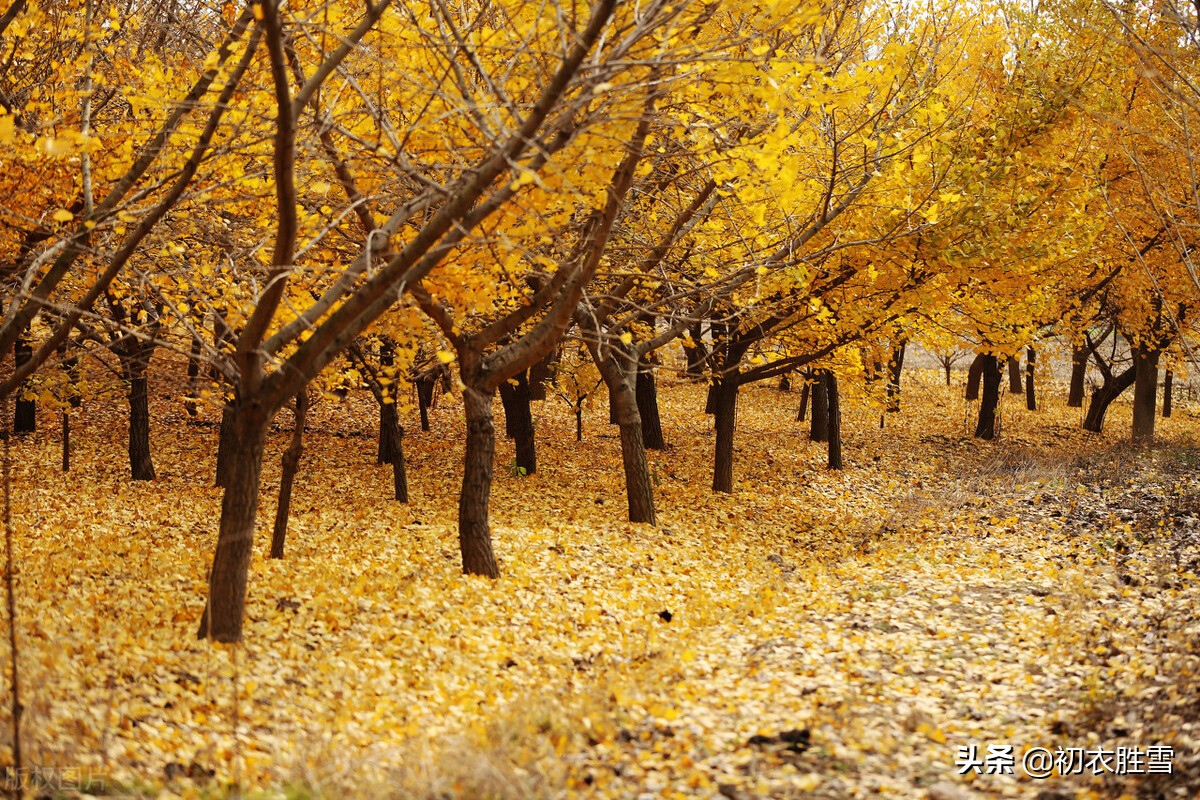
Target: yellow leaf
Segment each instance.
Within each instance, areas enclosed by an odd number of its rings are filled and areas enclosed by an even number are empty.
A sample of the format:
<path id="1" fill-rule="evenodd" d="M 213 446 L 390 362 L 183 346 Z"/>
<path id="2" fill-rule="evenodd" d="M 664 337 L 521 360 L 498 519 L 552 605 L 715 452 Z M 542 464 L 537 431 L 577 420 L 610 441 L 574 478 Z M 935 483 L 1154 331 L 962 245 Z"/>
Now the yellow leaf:
<path id="1" fill-rule="evenodd" d="M 52 217 L 55 221 L 63 223 L 71 221 L 74 217 L 73 213 L 65 209 L 60 208 L 53 213 Z"/>
<path id="2" fill-rule="evenodd" d="M 436 356 L 441 363 L 447 364 L 455 360 L 455 353 L 445 350 L 441 350 L 436 353 Z"/>
<path id="3" fill-rule="evenodd" d="M 619 337 L 621 342 L 627 345 L 631 344 L 632 340 L 632 333 L 628 332 L 623 332 Z"/>

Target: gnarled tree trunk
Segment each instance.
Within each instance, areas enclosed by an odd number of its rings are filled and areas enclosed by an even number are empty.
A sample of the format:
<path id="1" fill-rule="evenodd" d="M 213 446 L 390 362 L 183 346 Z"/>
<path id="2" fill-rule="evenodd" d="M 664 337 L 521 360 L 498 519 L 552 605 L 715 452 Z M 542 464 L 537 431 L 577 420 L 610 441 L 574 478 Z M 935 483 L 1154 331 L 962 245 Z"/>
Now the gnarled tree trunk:
<path id="1" fill-rule="evenodd" d="M 1135 383 L 1135 368 L 1131 366 L 1121 373 L 1106 381 L 1094 390 L 1088 408 L 1083 425 L 1084 430 L 1097 433 L 1102 431 L 1107 410 L 1113 401 L 1122 393 Z"/>

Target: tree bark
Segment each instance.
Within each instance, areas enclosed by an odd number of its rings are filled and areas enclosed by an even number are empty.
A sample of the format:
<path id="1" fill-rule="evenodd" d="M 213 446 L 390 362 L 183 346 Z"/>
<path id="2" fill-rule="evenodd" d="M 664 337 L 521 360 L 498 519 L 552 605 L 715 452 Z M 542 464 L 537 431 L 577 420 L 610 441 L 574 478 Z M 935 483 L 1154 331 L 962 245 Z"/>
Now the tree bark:
<path id="1" fill-rule="evenodd" d="M 907 340 L 903 340 L 891 356 L 888 366 L 888 378 L 886 411 L 891 412 L 898 412 L 900 408 L 900 388 L 903 365 L 907 346 Z M 837 385 L 835 381 L 832 385 Z"/>
<path id="2" fill-rule="evenodd" d="M 998 433 L 997 418 L 997 412 L 999 401 L 999 389 L 1001 381 L 1001 366 L 998 358 L 993 355 L 984 355 L 982 367 L 982 394 L 975 437 L 990 440 L 996 438 Z"/>
<path id="3" fill-rule="evenodd" d="M 66 342 L 59 350 L 63 358 L 63 363 L 68 379 L 68 401 L 71 409 L 78 409 L 82 403 L 82 397 L 78 389 L 78 356 L 66 357 Z M 61 466 L 63 472 L 68 472 L 70 468 L 71 452 L 71 442 L 70 437 L 71 429 L 70 412 L 64 408 L 61 415 L 62 433 L 62 441 Z"/>
<path id="4" fill-rule="evenodd" d="M 980 386 L 984 368 L 984 355 L 978 354 L 973 360 L 968 370 L 965 396 L 966 400 L 971 401 L 980 399 Z"/>
<path id="5" fill-rule="evenodd" d="M 827 465 L 829 469 L 838 470 L 843 469 L 843 463 L 840 419 L 840 403 L 838 385 L 835 374 L 831 371 L 825 371 L 824 378 L 826 385 L 828 424 L 828 456 Z M 903 355 L 901 350 L 901 360 Z"/>
<path id="6" fill-rule="evenodd" d="M 559 357 L 559 348 L 555 347 L 547 356 L 530 367 L 528 380 L 531 400 L 542 401 L 547 400 L 547 383 L 553 381 Z"/>
<path id="7" fill-rule="evenodd" d="M 219 427 L 217 452 L 215 486 L 223 488 L 227 485 L 229 479 L 230 463 L 235 445 L 235 409 L 232 401 L 227 400 L 222 410 L 222 419 Z"/>
<path id="8" fill-rule="evenodd" d="M 784 373 L 780 378 L 778 386 L 778 390 L 782 392 L 790 392 L 792 387 L 790 376 L 790 373 Z"/>
<path id="9" fill-rule="evenodd" d="M 810 440 L 818 442 L 828 442 L 828 395 L 823 370 L 817 372 L 811 388 L 811 417 Z"/>
<path id="10" fill-rule="evenodd" d="M 1036 352 L 1032 346 L 1027 349 L 1025 385 L 1026 402 L 1027 410 L 1036 411 L 1037 407 L 1035 380 L 1035 370 Z"/>
<path id="11" fill-rule="evenodd" d="M 943 364 L 945 376 L 945 384 L 948 388 L 952 383 L 952 364 L 948 358 L 942 362 Z"/>
<path id="12" fill-rule="evenodd" d="M 708 355 L 708 351 L 702 341 L 702 326 L 699 322 L 689 327 L 689 335 L 693 344 L 690 348 L 685 344 L 684 349 L 687 361 L 685 373 L 688 377 L 699 379 L 704 378 L 704 368 Z"/>
<path id="13" fill-rule="evenodd" d="M 269 417 L 256 406 L 243 407 L 234 406 L 230 413 L 226 476 L 218 540 L 210 575 L 209 604 L 201 621 L 199 637 L 227 643 L 240 641 L 242 637 L 248 571 L 251 558 L 258 500 L 264 444 Z"/>
<path id="14" fill-rule="evenodd" d="M 505 415 L 506 435 L 515 441 L 515 459 L 517 468 L 526 476 L 537 472 L 535 430 L 532 414 L 530 386 L 526 371 L 521 371 L 512 380 L 503 382 L 500 386 L 500 393 Z"/>
<path id="15" fill-rule="evenodd" d="M 806 377 L 801 389 L 801 396 L 799 408 L 797 412 L 796 421 L 801 422 L 805 421 L 807 413 L 810 396 L 810 381 Z"/>
<path id="16" fill-rule="evenodd" d="M 379 412 L 379 422 L 377 448 L 377 465 L 392 464 L 399 446 L 400 432 L 398 413 L 395 402 L 378 402 Z"/>
<path id="17" fill-rule="evenodd" d="M 433 394 L 437 379 L 437 374 L 430 374 L 419 376 L 415 382 L 418 402 L 421 430 L 426 432 L 430 430 L 429 410 L 433 401 Z"/>
<path id="18" fill-rule="evenodd" d="M 24 386 L 17 389 L 13 422 L 13 432 L 17 434 L 33 433 L 36 429 L 36 401 L 24 398 Z M 18 369 L 30 361 L 33 354 L 33 349 L 23 335 L 15 340 L 13 345 L 14 359 L 14 368 Z"/>
<path id="19" fill-rule="evenodd" d="M 1081 408 L 1083 404 L 1087 364 L 1089 353 L 1085 346 L 1073 346 L 1072 351 L 1072 365 L 1067 406 L 1074 408 Z"/>
<path id="20" fill-rule="evenodd" d="M 128 394 L 129 411 L 128 444 L 129 461 L 132 480 L 153 480 L 155 476 L 150 441 L 150 419 L 148 403 L 148 380 L 146 374 L 154 345 L 137 341 L 129 341 L 120 356 L 123 370 L 129 385 Z"/>
<path id="21" fill-rule="evenodd" d="M 736 378 L 727 377 L 717 379 L 714 383 L 714 401 L 715 441 L 714 470 L 712 488 L 714 492 L 732 493 L 733 489 L 733 472 L 734 438 L 736 422 L 736 412 L 739 388 Z"/>
<path id="22" fill-rule="evenodd" d="M 652 365 L 644 361 L 639 364 L 636 380 L 635 396 L 641 422 L 644 448 L 654 450 L 665 450 L 665 444 L 659 411 L 655 378 Z"/>
<path id="23" fill-rule="evenodd" d="M 280 487 L 269 555 L 275 559 L 283 558 L 293 485 L 303 451 L 303 435 L 309 403 L 306 390 L 297 394 L 295 402 L 294 426 L 291 440 L 282 457 L 282 466 Z"/>
<path id="24" fill-rule="evenodd" d="M 1009 392 L 1012 394 L 1023 394 L 1024 388 L 1019 360 L 1013 356 L 1008 356 L 1007 361 L 1009 384 Z"/>
<path id="25" fill-rule="evenodd" d="M 1134 349 L 1134 367 L 1135 371 L 1134 386 L 1132 440 L 1137 443 L 1152 443 L 1154 438 L 1156 414 L 1158 371 L 1158 362 L 1162 351 L 1138 345 Z"/>
<path id="26" fill-rule="evenodd" d="M 489 522 L 489 505 L 494 466 L 495 438 L 492 409 L 493 395 L 469 385 L 463 391 L 464 408 L 466 413 L 467 434 L 463 481 L 459 507 L 459 535 L 464 574 L 473 574 L 496 578 L 499 573 L 492 546 Z"/>
<path id="27" fill-rule="evenodd" d="M 1083 425 L 1084 430 L 1097 433 L 1102 431 L 1107 410 L 1111 403 L 1122 393 L 1134 384 L 1136 369 L 1131 366 L 1111 380 L 1107 380 L 1093 391 Z"/>
<path id="28" fill-rule="evenodd" d="M 1170 418 L 1172 414 L 1173 394 L 1173 371 L 1168 368 L 1165 372 L 1163 384 L 1163 395 L 1162 416 L 1165 418 Z"/>
<path id="29" fill-rule="evenodd" d="M 186 387 L 186 394 L 184 402 L 185 411 L 190 421 L 195 419 L 198 415 L 198 410 L 196 397 L 198 392 L 198 378 L 200 370 L 201 342 L 198 337 L 193 337 L 186 369 L 187 382 Z"/>

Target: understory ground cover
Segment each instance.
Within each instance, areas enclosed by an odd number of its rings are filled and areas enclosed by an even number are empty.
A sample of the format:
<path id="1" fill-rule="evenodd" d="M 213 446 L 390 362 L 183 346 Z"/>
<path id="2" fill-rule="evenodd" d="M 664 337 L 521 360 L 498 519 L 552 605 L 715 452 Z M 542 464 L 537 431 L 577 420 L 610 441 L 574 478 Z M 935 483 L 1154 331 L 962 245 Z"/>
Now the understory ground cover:
<path id="1" fill-rule="evenodd" d="M 581 444 L 569 409 L 550 400 L 538 407 L 539 470 L 531 476 L 510 468 L 512 446 L 501 438 L 491 512 L 501 579 L 462 576 L 454 525 L 463 436 L 459 397 L 442 397 L 429 433 L 410 427 L 405 440 L 411 503 L 391 502 L 389 468 L 375 465 L 374 414 L 369 398 L 319 401 L 312 411 L 284 560 L 264 557 L 290 414 L 282 412 L 268 450 L 244 644 L 229 647 L 196 640 L 221 500 L 213 480 L 216 427 L 186 424 L 174 397 L 154 398 L 156 482 L 136 484 L 126 476 L 121 409 L 84 408 L 73 423 L 73 469 L 62 474 L 53 420 L 13 446 L 14 546 L 24 762 L 63 779 L 53 791 L 133 796 L 371 798 L 752 798 L 1192 797 L 1200 790 L 1200 566 L 1200 457 L 1195 406 L 1180 400 L 1152 450 L 1128 447 L 1129 408 L 1115 405 L 1105 435 L 1084 434 L 1062 390 L 1047 387 L 1044 411 L 1030 412 L 1006 397 L 1001 439 L 986 443 L 970 438 L 970 407 L 932 372 L 908 374 L 900 413 L 850 407 L 844 413 L 846 470 L 832 473 L 795 414 L 800 394 L 751 388 L 739 404 L 734 494 L 710 492 L 713 436 L 701 385 L 669 383 L 659 394 L 669 450 L 651 453 L 659 527 L 625 523 L 618 436 L 599 408 L 589 412 Z M 1022 753 L 1034 747 L 1111 753 L 1106 763 L 1039 780 L 1022 773 Z M 965 753 L 1013 745 L 1014 773 L 964 770 Z M 3 758 L 11 759 L 9 649 L 4 647 Z M 1171 774 L 1160 773 L 1163 752 L 1137 770 L 1115 757 L 1169 747 Z"/>

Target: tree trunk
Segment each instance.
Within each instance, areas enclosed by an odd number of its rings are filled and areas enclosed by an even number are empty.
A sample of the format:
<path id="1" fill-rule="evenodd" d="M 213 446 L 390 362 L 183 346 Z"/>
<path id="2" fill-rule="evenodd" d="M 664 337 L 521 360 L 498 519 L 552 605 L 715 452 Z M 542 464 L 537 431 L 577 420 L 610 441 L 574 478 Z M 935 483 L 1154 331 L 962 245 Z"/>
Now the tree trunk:
<path id="1" fill-rule="evenodd" d="M 1163 394 L 1162 417 L 1167 418 L 1172 416 L 1173 389 L 1173 371 L 1168 368 L 1165 372 L 1163 384 Z"/>
<path id="2" fill-rule="evenodd" d="M 583 438 L 583 411 L 582 400 L 578 400 L 575 405 L 576 438 L 576 442 L 581 442 Z"/>
<path id="3" fill-rule="evenodd" d="M 1152 443 L 1154 438 L 1156 411 L 1158 372 L 1157 368 L 1161 351 L 1140 346 L 1134 347 L 1134 366 L 1135 372 L 1132 435 L 1132 441 L 1139 443 Z"/>
<path id="4" fill-rule="evenodd" d="M 293 485 L 303 451 L 303 435 L 309 403 L 305 388 L 296 395 L 293 434 L 289 445 L 282 457 L 282 467 L 280 487 L 269 556 L 275 559 L 283 558 Z"/>
<path id="5" fill-rule="evenodd" d="M 684 346 L 687 363 L 685 374 L 689 377 L 698 379 L 704 377 L 704 367 L 708 354 L 707 350 L 702 341 L 702 326 L 699 322 L 689 327 L 689 335 L 693 343 L 693 347 Z"/>
<path id="6" fill-rule="evenodd" d="M 1073 408 L 1081 408 L 1083 404 L 1088 356 L 1087 347 L 1075 346 L 1072 349 L 1072 365 L 1068 400 L 1067 405 Z"/>
<path id="7" fill-rule="evenodd" d="M 609 392 L 610 405 L 619 425 L 623 467 L 626 487 L 629 521 L 656 525 L 656 520 L 652 484 L 645 450 L 641 419 L 636 398 L 636 375 L 621 362 L 628 355 L 617 354 L 608 357 L 598 366 Z"/>
<path id="8" fill-rule="evenodd" d="M 511 380 L 501 384 L 500 393 L 505 415 L 506 436 L 515 439 L 515 454 L 516 466 L 526 476 L 536 473 L 536 452 L 535 429 L 532 413 L 530 387 L 526 372 L 522 371 Z"/>
<path id="9" fill-rule="evenodd" d="M 811 417 L 810 440 L 818 442 L 828 442 L 828 395 L 823 370 L 816 372 L 811 389 Z"/>
<path id="10" fill-rule="evenodd" d="M 399 446 L 400 430 L 397 407 L 395 402 L 379 402 L 379 422 L 377 448 L 377 465 L 392 464 Z"/>
<path id="11" fill-rule="evenodd" d="M 945 374 L 945 385 L 950 388 L 952 381 L 952 364 L 948 358 L 947 360 L 943 361 L 943 365 Z"/>
<path id="12" fill-rule="evenodd" d="M 198 378 L 200 370 L 201 343 L 198 337 L 193 337 L 186 369 L 187 382 L 186 387 L 186 394 L 184 402 L 185 410 L 190 422 L 198 416 L 197 398 L 198 390 Z"/>
<path id="13" fill-rule="evenodd" d="M 978 354 L 973 360 L 968 370 L 965 397 L 967 401 L 971 401 L 978 400 L 980 396 L 980 385 L 983 374 L 984 366 L 984 355 Z"/>
<path id="14" fill-rule="evenodd" d="M 148 403 L 148 382 L 146 374 L 154 347 L 150 344 L 134 341 L 129 343 L 125 352 L 121 356 L 123 371 L 129 384 L 128 397 L 129 409 L 128 450 L 132 480 L 153 480 L 155 476 L 150 443 L 150 419 Z"/>
<path id="15" fill-rule="evenodd" d="M 1083 425 L 1084 430 L 1097 433 L 1102 431 L 1107 410 L 1111 403 L 1122 393 L 1135 383 L 1135 368 L 1131 366 L 1111 380 L 1107 380 L 1093 392 Z"/>
<path id="16" fill-rule="evenodd" d="M 736 378 L 727 377 L 718 379 L 714 384 L 715 452 L 712 488 L 714 492 L 732 493 L 733 489 L 734 436 L 736 421 L 736 412 L 739 388 Z"/>
<path id="17" fill-rule="evenodd" d="M 806 377 L 801 389 L 801 395 L 800 404 L 795 421 L 801 422 L 805 421 L 807 413 L 810 396 L 810 382 Z"/>
<path id="18" fill-rule="evenodd" d="M 251 559 L 259 491 L 264 444 L 269 417 L 257 408 L 253 407 L 234 407 L 230 414 L 226 477 L 217 546 L 210 574 L 208 605 L 200 624 L 199 637 L 222 642 L 239 642 L 242 637 L 248 572 Z"/>
<path id="19" fill-rule="evenodd" d="M 546 384 L 553 381 L 557 364 L 559 360 L 559 350 L 556 346 L 547 356 L 530 367 L 529 374 L 529 388 L 531 400 L 542 401 L 547 400 L 547 391 Z"/>
<path id="20" fill-rule="evenodd" d="M 435 374 L 419 376 L 415 382 L 418 402 L 421 429 L 426 432 L 430 430 L 429 411 L 433 401 L 433 393 L 438 378 Z"/>
<path id="21" fill-rule="evenodd" d="M 1036 353 L 1033 347 L 1028 347 L 1027 353 L 1025 388 L 1027 410 L 1036 411 L 1037 407 L 1035 381 L 1035 369 Z"/>
<path id="22" fill-rule="evenodd" d="M 784 373 L 780 378 L 778 386 L 778 390 L 782 392 L 790 392 L 792 387 L 790 377 L 790 373 Z"/>
<path id="23" fill-rule="evenodd" d="M 68 379 L 68 401 L 71 408 L 76 409 L 82 405 L 82 397 L 78 389 L 78 364 L 79 360 L 77 356 L 65 357 L 67 351 L 65 341 L 59 352 L 63 357 L 63 363 Z M 71 450 L 70 432 L 71 434 L 70 413 L 67 409 L 63 409 L 61 416 L 62 430 L 62 454 L 61 464 L 63 472 L 68 472 L 70 468 Z"/>
<path id="24" fill-rule="evenodd" d="M 984 355 L 982 367 L 982 395 L 974 437 L 989 440 L 996 438 L 998 433 L 997 418 L 997 412 L 999 401 L 1001 377 L 1001 366 L 998 358 L 993 355 Z"/>
<path id="25" fill-rule="evenodd" d="M 900 408 L 900 383 L 907 344 L 906 340 L 901 342 L 892 354 L 888 367 L 888 374 L 889 380 L 887 388 L 887 398 L 886 411 L 891 412 L 898 412 Z"/>
<path id="26" fill-rule="evenodd" d="M 840 403 L 838 385 L 835 374 L 831 371 L 826 371 L 824 377 L 826 388 L 828 423 L 828 458 L 827 465 L 829 469 L 838 470 L 843 469 L 842 445 L 840 419 Z M 903 359 L 903 347 L 899 358 Z"/>
<path id="27" fill-rule="evenodd" d="M 492 546 L 489 521 L 490 489 L 493 477 L 495 444 L 495 433 L 492 410 L 493 395 L 469 385 L 463 391 L 464 408 L 466 413 L 467 433 L 463 480 L 459 508 L 459 537 L 464 573 L 497 578 L 499 573 Z"/>
<path id="28" fill-rule="evenodd" d="M 24 398 L 24 384 L 17 389 L 13 422 L 13 432 L 17 434 L 33 433 L 36 429 L 36 401 Z M 18 369 L 30 361 L 33 351 L 32 347 L 22 335 L 13 344 L 15 368 Z"/>
<path id="29" fill-rule="evenodd" d="M 637 375 L 635 396 L 641 422 L 644 448 L 654 450 L 665 450 L 665 444 L 658 404 L 655 378 L 652 365 L 643 361 L 639 366 Z"/>
<path id="30" fill-rule="evenodd" d="M 1013 394 L 1023 394 L 1024 388 L 1019 360 L 1013 356 L 1008 356 L 1007 361 L 1009 384 L 1009 392 Z"/>
<path id="31" fill-rule="evenodd" d="M 215 486 L 225 488 L 228 484 L 231 458 L 233 450 L 236 444 L 235 438 L 235 408 L 230 400 L 226 402 L 222 410 L 222 417 L 219 429 L 218 447 L 216 461 L 216 469 Z"/>

